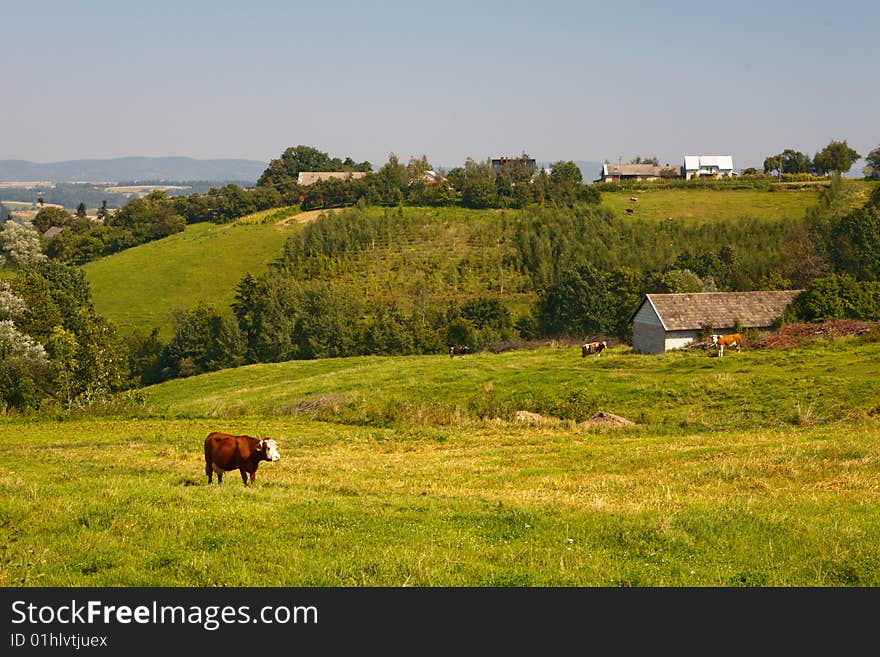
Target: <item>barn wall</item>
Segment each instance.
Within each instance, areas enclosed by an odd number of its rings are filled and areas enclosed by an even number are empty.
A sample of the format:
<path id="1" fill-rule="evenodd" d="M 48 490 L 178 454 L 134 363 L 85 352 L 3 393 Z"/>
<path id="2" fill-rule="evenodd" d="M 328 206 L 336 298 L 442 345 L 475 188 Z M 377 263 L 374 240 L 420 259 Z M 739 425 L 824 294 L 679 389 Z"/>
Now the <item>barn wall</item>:
<path id="1" fill-rule="evenodd" d="M 683 331 L 670 331 L 666 333 L 664 344 L 665 350 L 677 349 L 683 347 L 699 338 L 699 332 L 695 330 Z"/>
<path id="2" fill-rule="evenodd" d="M 664 350 L 665 330 L 652 305 L 646 300 L 633 318 L 633 350 L 637 353 L 662 353 Z"/>
<path id="3" fill-rule="evenodd" d="M 637 353 L 643 353 L 654 354 L 663 353 L 665 349 L 665 332 L 663 327 L 648 323 L 633 321 L 633 350 Z"/>

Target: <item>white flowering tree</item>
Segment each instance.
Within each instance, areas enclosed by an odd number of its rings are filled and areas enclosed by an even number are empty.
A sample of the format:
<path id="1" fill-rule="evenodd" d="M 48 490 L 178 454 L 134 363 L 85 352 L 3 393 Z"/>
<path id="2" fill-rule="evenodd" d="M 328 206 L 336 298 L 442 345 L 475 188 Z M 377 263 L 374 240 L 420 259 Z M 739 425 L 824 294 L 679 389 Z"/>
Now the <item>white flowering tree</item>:
<path id="1" fill-rule="evenodd" d="M 40 235 L 30 222 L 4 221 L 0 230 L 0 266 L 8 266 L 19 267 L 28 263 L 46 258 L 41 249 Z"/>
<path id="2" fill-rule="evenodd" d="M 49 381 L 50 373 L 49 360 L 45 350 L 41 344 L 29 336 L 19 331 L 10 319 L 0 321 L 0 410 L 4 414 L 11 408 L 22 408 L 36 404 L 45 394 Z"/>
<path id="3" fill-rule="evenodd" d="M 0 280 L 0 320 L 15 320 L 23 314 L 25 309 L 25 303 L 21 298 L 14 294 L 8 281 L 4 280 Z"/>

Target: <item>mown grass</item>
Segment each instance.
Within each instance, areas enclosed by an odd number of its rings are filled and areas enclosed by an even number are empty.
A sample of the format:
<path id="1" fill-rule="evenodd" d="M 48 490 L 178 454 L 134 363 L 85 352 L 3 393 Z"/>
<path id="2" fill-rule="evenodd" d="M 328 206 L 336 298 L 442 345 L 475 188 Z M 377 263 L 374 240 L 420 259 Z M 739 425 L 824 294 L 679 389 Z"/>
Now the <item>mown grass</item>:
<path id="1" fill-rule="evenodd" d="M 768 221 L 802 218 L 807 209 L 817 203 L 819 190 L 828 183 L 812 185 L 795 184 L 774 184 L 769 190 L 753 189 L 714 190 L 710 189 L 655 189 L 648 185 L 637 191 L 627 190 L 602 193 L 602 202 L 613 210 L 617 217 L 627 217 L 626 209 L 633 209 L 633 218 L 656 221 L 673 218 L 690 223 L 728 222 L 748 218 L 755 218 Z M 874 181 L 854 180 L 844 180 L 850 194 L 850 205 L 854 208 L 863 205 L 878 183 Z M 638 198 L 636 202 L 629 201 L 633 197 Z"/>
<path id="2" fill-rule="evenodd" d="M 146 406 L 124 418 L 0 419 L 0 449 L 6 466 L 0 474 L 0 586 L 523 586 L 880 586 L 880 393 L 875 373 L 880 343 L 849 338 L 787 350 L 753 350 L 714 359 L 699 351 L 641 357 L 613 347 L 597 358 L 582 359 L 576 349 L 551 347 L 492 355 L 340 359 L 251 366 L 150 387 Z M 256 486 L 245 488 L 236 473 L 228 473 L 223 487 L 207 487 L 201 444 L 212 429 L 277 438 L 283 460 L 260 465 Z M 517 407 L 530 398 L 569 417 L 529 426 L 497 416 L 491 409 Z M 637 425 L 618 429 L 580 422 L 577 414 L 591 412 L 600 409 L 630 417 Z"/>
<path id="3" fill-rule="evenodd" d="M 96 311 L 114 322 L 125 335 L 139 329 L 146 331 L 158 326 L 164 338 L 170 337 L 171 329 L 169 314 L 174 308 L 190 309 L 200 302 L 210 303 L 219 309 L 228 307 L 234 299 L 235 287 L 246 273 L 262 274 L 268 264 L 282 255 L 284 242 L 299 227 L 294 223 L 263 223 L 265 213 L 259 213 L 233 223 L 221 225 L 202 223 L 187 226 L 186 231 L 161 240 L 145 244 L 84 265 L 83 269 L 90 286 Z"/>
<path id="4" fill-rule="evenodd" d="M 0 421 L 0 447 L 7 465 L 0 474 L 0 584 L 7 586 L 732 586 L 875 586 L 880 584 L 880 422 L 873 420 L 841 426 L 667 435 L 472 423 L 448 427 L 375 428 L 252 416 L 236 420 L 86 420 L 62 422 Z M 256 486 L 247 488 L 230 472 L 223 487 L 206 486 L 201 452 L 204 435 L 217 429 L 278 437 L 283 460 L 259 466 Z"/>
<path id="5" fill-rule="evenodd" d="M 616 216 L 625 217 L 627 208 L 632 209 L 634 217 L 651 220 L 678 219 L 696 223 L 722 221 L 733 221 L 749 217 L 770 220 L 793 219 L 803 217 L 807 208 L 817 203 L 818 190 L 774 191 L 759 190 L 645 189 L 637 192 L 626 191 L 602 193 L 602 202 L 613 210 Z M 630 201 L 631 196 L 639 199 L 634 203 Z"/>

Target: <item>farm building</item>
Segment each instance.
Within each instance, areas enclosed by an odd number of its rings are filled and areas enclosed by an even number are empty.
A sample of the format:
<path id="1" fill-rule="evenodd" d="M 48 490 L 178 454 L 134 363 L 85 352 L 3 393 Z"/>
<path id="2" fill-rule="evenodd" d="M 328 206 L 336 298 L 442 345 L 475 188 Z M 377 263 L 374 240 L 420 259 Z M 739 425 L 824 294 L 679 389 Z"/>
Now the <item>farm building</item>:
<path id="1" fill-rule="evenodd" d="M 715 333 L 724 334 L 733 332 L 737 321 L 742 328 L 767 329 L 779 318 L 801 290 L 779 291 L 679 293 L 675 294 L 645 294 L 629 318 L 633 328 L 633 350 L 638 353 L 648 353 L 655 354 L 682 347 L 697 339 L 703 326 L 710 326 Z"/>
<path id="2" fill-rule="evenodd" d="M 720 178 L 729 177 L 736 175 L 733 169 L 733 160 L 732 156 L 713 156 L 700 155 L 696 156 L 685 156 L 683 170 L 685 179 L 697 178 L 704 176 L 715 176 Z"/>
<path id="3" fill-rule="evenodd" d="M 613 182 L 631 180 L 657 180 L 661 178 L 678 178 L 680 173 L 678 169 L 667 164 L 663 166 L 651 164 L 616 164 L 604 163 L 600 178 L 593 182 Z"/>
<path id="4" fill-rule="evenodd" d="M 343 171 L 333 172 L 299 172 L 297 180 L 297 184 L 301 186 L 307 186 L 319 181 L 337 179 L 335 180 L 350 181 L 356 179 L 363 178 L 366 174 L 365 172 Z"/>
<path id="5" fill-rule="evenodd" d="M 520 163 L 525 164 L 530 170 L 535 170 L 537 166 L 535 159 L 524 156 L 511 158 L 507 157 L 491 158 L 491 165 L 496 174 L 501 174 L 505 168 L 512 164 Z"/>

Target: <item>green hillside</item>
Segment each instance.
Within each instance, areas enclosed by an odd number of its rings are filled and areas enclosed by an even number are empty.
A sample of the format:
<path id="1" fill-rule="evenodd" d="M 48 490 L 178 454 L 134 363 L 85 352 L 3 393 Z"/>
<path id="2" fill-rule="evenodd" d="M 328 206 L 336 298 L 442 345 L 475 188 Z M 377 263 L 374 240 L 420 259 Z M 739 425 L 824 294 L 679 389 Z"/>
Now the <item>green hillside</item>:
<path id="1" fill-rule="evenodd" d="M 200 223 L 187 226 L 184 232 L 118 253 L 83 266 L 97 312 L 114 321 L 125 334 L 137 329 L 162 328 L 165 335 L 170 334 L 169 312 L 176 307 L 190 308 L 202 300 L 223 308 L 233 301 L 235 286 L 246 272 L 261 273 L 269 263 L 282 255 L 284 240 L 298 228 L 297 222 L 261 223 L 257 214 L 229 224 Z"/>
<path id="2" fill-rule="evenodd" d="M 356 298 L 368 299 L 372 303 L 399 302 L 405 311 L 421 300 L 436 305 L 488 294 L 503 301 L 515 318 L 524 314 L 535 297 L 535 283 L 518 263 L 523 255 L 516 252 L 515 225 L 522 214 L 516 210 L 469 210 L 458 208 L 393 208 L 367 207 L 364 216 L 375 218 L 392 215 L 396 231 L 381 235 L 366 248 L 314 261 L 303 275 L 332 282 Z M 159 326 L 166 339 L 170 334 L 169 312 L 176 307 L 191 308 L 203 301 L 224 309 L 232 302 L 236 285 L 246 273 L 262 273 L 270 262 L 282 256 L 285 240 L 296 232 L 300 224 L 320 216 L 320 211 L 299 214 L 296 222 L 272 222 L 273 210 L 221 225 L 203 223 L 189 225 L 183 233 L 136 247 L 84 266 L 97 311 L 116 323 L 124 333 Z M 768 271 L 777 262 L 784 234 L 779 222 L 798 221 L 817 198 L 816 190 L 808 189 L 771 192 L 762 190 L 659 189 L 603 193 L 603 203 L 621 223 L 603 230 L 601 235 L 584 235 L 581 247 L 569 242 L 565 248 L 570 255 L 580 248 L 602 269 L 617 266 L 661 268 L 671 263 L 682 249 L 717 249 L 726 244 L 741 252 L 741 260 L 753 262 L 756 272 Z M 863 203 L 868 186 L 855 184 L 852 205 Z M 556 244 L 537 245 L 543 253 Z M 675 239 L 665 237 L 668 231 L 675 231 Z M 661 230 L 664 240 L 655 238 Z"/>
<path id="3" fill-rule="evenodd" d="M 623 416 L 655 431 L 748 429 L 863 418 L 876 411 L 879 403 L 875 364 L 880 356 L 880 342 L 841 341 L 816 343 L 796 349 L 755 349 L 718 359 L 703 350 L 672 352 L 659 356 L 634 355 L 626 345 L 605 350 L 600 358 L 581 358 L 579 347 L 548 347 L 495 354 L 484 352 L 453 359 L 446 355 L 397 357 L 357 357 L 254 365 L 166 382 L 146 389 L 148 413 L 176 417 L 298 416 L 338 422 L 378 424 L 409 422 L 444 424 L 481 419 L 514 420 L 517 411 L 529 411 L 560 420 L 585 421 L 600 411 Z"/>

